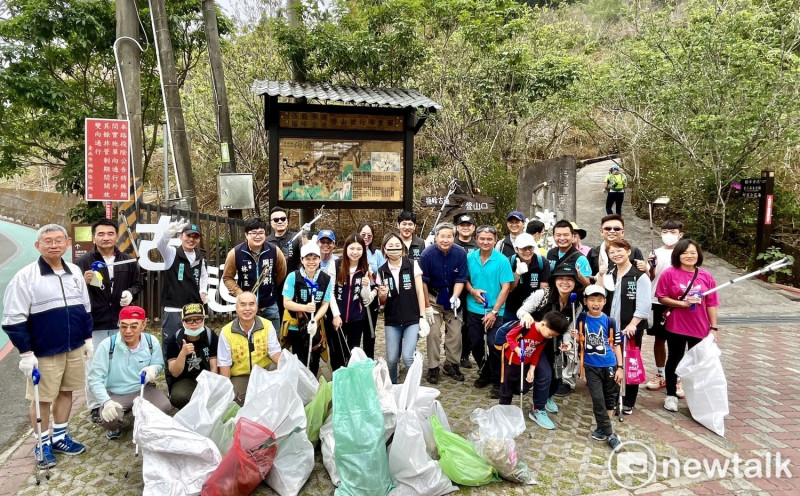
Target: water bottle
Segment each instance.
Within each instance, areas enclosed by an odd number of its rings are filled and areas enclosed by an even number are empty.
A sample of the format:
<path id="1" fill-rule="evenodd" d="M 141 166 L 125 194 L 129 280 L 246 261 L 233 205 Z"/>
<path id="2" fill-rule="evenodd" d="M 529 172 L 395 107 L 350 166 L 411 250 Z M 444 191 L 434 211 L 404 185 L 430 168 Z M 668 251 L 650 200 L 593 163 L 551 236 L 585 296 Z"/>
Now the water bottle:
<path id="1" fill-rule="evenodd" d="M 689 296 L 696 297 L 702 297 L 702 294 L 698 292 L 694 292 Z M 690 310 L 694 310 L 696 306 L 696 304 L 691 304 L 690 306 Z"/>

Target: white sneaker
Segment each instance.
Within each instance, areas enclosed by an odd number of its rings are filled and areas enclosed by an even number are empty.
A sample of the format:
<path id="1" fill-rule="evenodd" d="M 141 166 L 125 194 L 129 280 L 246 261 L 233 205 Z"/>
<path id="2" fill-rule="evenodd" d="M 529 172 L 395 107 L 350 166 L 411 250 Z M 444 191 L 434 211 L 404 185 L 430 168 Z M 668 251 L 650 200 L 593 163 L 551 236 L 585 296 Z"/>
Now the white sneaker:
<path id="1" fill-rule="evenodd" d="M 669 411 L 673 412 L 677 412 L 678 410 L 678 398 L 675 396 L 666 396 L 664 404 L 664 408 Z"/>

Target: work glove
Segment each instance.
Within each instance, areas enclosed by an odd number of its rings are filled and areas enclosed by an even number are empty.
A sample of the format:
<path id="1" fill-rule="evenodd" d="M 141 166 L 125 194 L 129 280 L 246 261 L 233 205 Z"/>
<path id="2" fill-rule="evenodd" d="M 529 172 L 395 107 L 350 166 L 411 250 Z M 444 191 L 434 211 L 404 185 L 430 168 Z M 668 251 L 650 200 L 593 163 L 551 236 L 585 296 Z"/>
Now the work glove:
<path id="1" fill-rule="evenodd" d="M 530 328 L 534 321 L 533 317 L 529 313 L 523 312 L 523 314 L 520 318 L 520 324 L 525 328 Z"/>
<path id="2" fill-rule="evenodd" d="M 140 370 L 139 375 L 144 372 L 145 374 L 145 383 L 154 382 L 158 373 L 157 367 L 153 365 L 144 367 Z"/>
<path id="3" fill-rule="evenodd" d="M 101 418 L 107 422 L 111 422 L 118 418 L 119 413 L 122 411 L 122 405 L 112 400 L 108 400 L 103 406 L 101 413 Z"/>
<path id="4" fill-rule="evenodd" d="M 456 313 L 460 307 L 461 303 L 460 298 L 455 296 L 453 296 L 449 299 L 452 310 Z"/>
<path id="5" fill-rule="evenodd" d="M 317 332 L 317 323 L 315 320 L 311 320 L 307 325 L 307 332 L 312 339 L 316 334 Z"/>
<path id="6" fill-rule="evenodd" d="M 32 352 L 20 355 L 19 370 L 24 374 L 26 378 L 31 378 L 33 369 L 38 367 L 38 360 L 34 354 Z"/>
<path id="7" fill-rule="evenodd" d="M 171 222 L 168 226 L 166 230 L 169 237 L 173 237 L 177 234 L 183 230 L 183 228 L 190 224 L 183 218 L 179 219 L 181 220 Z"/>
<path id="8" fill-rule="evenodd" d="M 428 306 L 425 310 L 425 318 L 430 327 L 431 326 L 434 325 L 435 321 L 434 320 L 434 315 L 438 315 L 438 312 L 434 310 L 432 306 Z"/>
<path id="9" fill-rule="evenodd" d="M 518 261 L 517 262 L 516 268 L 515 270 L 516 274 L 521 276 L 527 273 L 529 269 L 527 263 L 524 262 L 520 260 Z"/>
<path id="10" fill-rule="evenodd" d="M 421 317 L 419 322 L 419 326 L 420 328 L 418 334 L 419 338 L 424 338 L 429 334 L 430 330 L 430 326 L 427 321 L 425 317 Z"/>
<path id="11" fill-rule="evenodd" d="M 373 300 L 374 296 L 369 286 L 365 286 L 361 288 L 360 294 L 361 298 L 365 306 L 369 306 Z"/>
<path id="12" fill-rule="evenodd" d="M 133 296 L 130 291 L 126 290 L 122 292 L 120 301 L 120 305 L 123 306 L 127 306 L 132 302 L 133 298 Z"/>
<path id="13" fill-rule="evenodd" d="M 91 338 L 85 340 L 83 349 L 84 351 L 84 359 L 88 361 L 91 361 L 93 357 L 94 351 L 94 347 L 93 342 Z"/>
<path id="14" fill-rule="evenodd" d="M 312 228 L 310 223 L 305 223 L 301 228 L 301 232 L 306 233 L 310 233 Z"/>

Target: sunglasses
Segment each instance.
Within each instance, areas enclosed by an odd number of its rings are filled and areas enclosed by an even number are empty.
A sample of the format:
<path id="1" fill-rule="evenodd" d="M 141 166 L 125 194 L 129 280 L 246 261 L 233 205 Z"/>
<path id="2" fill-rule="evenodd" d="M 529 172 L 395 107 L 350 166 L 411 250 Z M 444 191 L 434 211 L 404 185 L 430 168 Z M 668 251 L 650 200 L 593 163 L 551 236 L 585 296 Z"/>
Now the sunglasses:
<path id="1" fill-rule="evenodd" d="M 624 231 L 624 228 L 620 227 L 603 227 L 602 229 L 607 232 L 619 232 Z"/>
<path id="2" fill-rule="evenodd" d="M 274 222 L 280 223 L 281 222 L 285 222 L 287 219 L 287 217 L 280 217 L 278 218 L 272 218 L 271 221 Z"/>

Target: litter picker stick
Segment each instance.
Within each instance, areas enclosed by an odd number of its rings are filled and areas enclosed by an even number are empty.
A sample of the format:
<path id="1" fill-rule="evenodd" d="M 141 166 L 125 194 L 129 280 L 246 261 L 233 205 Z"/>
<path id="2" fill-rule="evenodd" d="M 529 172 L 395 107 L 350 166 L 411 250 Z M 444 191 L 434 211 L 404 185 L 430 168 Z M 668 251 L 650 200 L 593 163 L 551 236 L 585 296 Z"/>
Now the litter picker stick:
<path id="1" fill-rule="evenodd" d="M 483 304 L 484 310 L 484 328 L 488 335 L 484 337 L 485 352 L 485 356 L 483 362 L 479 368 L 479 376 L 481 375 L 489 359 L 488 334 L 488 330 L 486 329 L 485 318 L 487 316 L 489 307 L 488 303 L 487 294 L 483 292 L 482 296 L 484 300 Z"/>
<path id="2" fill-rule="evenodd" d="M 787 258 L 783 258 L 758 270 L 741 276 L 724 283 L 706 291 L 700 295 L 702 296 L 706 296 L 722 289 L 728 286 L 756 276 L 771 271 L 778 270 L 791 264 L 792 262 Z"/>
<path id="3" fill-rule="evenodd" d="M 577 293 L 573 292 L 570 295 L 570 302 L 572 309 L 572 323 L 573 331 L 577 331 L 576 320 L 576 302 L 578 298 Z M 577 361 L 577 335 L 573 338 L 572 349 L 570 354 L 572 357 L 572 367 L 574 368 Z"/>
<path id="4" fill-rule="evenodd" d="M 33 386 L 37 433 L 37 441 L 38 449 L 37 462 L 41 462 L 45 461 L 43 452 L 42 431 L 41 425 L 42 421 L 41 412 L 39 402 L 39 394 L 38 387 L 41 377 L 39 370 L 34 367 L 32 371 L 31 378 Z M 39 476 L 40 467 L 38 463 L 37 464 L 36 485 L 40 485 L 40 474 Z M 45 462 L 46 480 L 50 480 L 49 467 Z"/>
<path id="5" fill-rule="evenodd" d="M 143 399 L 146 377 L 146 372 L 142 371 L 140 375 L 140 399 Z M 138 444 L 134 439 L 135 449 L 135 457 L 138 457 L 139 452 L 139 448 Z"/>
<path id="6" fill-rule="evenodd" d="M 525 377 L 524 370 L 525 348 L 524 337 L 520 341 L 520 409 L 524 412 L 523 397 L 524 383 L 524 379 Z"/>
<path id="7" fill-rule="evenodd" d="M 431 230 L 431 234 L 433 234 L 433 230 L 439 222 L 442 216 L 444 211 L 448 204 L 449 199 L 452 194 L 456 192 L 457 184 L 455 178 L 450 184 L 448 193 L 445 197 L 436 219 L 433 226 Z"/>
<path id="8" fill-rule="evenodd" d="M 622 382 L 620 386 L 619 400 L 618 411 L 619 422 L 624 422 L 623 411 L 623 399 L 626 393 L 626 373 L 625 369 L 626 359 L 626 355 L 625 334 L 621 332 L 621 343 L 622 365 L 623 375 Z"/>
<path id="9" fill-rule="evenodd" d="M 314 302 L 315 310 L 311 315 L 311 319 L 316 323 L 315 317 L 316 309 L 316 295 L 317 291 L 316 287 L 311 286 L 311 290 L 312 302 Z M 307 369 L 311 370 L 310 369 L 310 364 L 313 346 L 313 336 L 309 334 L 309 348 L 307 360 Z"/>
<path id="10" fill-rule="evenodd" d="M 313 225 L 316 221 L 320 219 L 322 215 L 322 211 L 325 207 L 323 204 L 320 208 L 319 214 L 315 217 L 309 222 L 307 223 L 309 226 Z M 301 228 L 301 230 L 297 232 L 293 238 L 289 241 L 289 244 L 293 243 L 297 238 L 301 236 L 304 231 Z"/>

